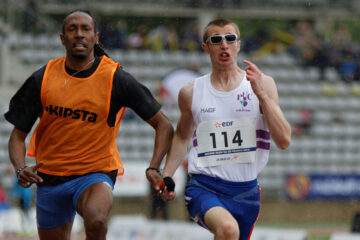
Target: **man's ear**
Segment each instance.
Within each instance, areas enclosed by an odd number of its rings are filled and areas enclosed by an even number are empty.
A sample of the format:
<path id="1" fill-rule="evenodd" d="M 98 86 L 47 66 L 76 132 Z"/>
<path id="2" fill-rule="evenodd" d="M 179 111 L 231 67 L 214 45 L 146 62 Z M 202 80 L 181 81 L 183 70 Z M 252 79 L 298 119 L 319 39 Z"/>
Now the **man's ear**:
<path id="1" fill-rule="evenodd" d="M 206 43 L 202 43 L 202 47 L 205 52 L 209 54 L 209 48 L 207 44 Z"/>
<path id="2" fill-rule="evenodd" d="M 241 40 L 237 40 L 239 41 L 236 41 L 237 47 L 237 51 L 239 52 L 241 48 Z"/>
<path id="3" fill-rule="evenodd" d="M 61 32 L 60 37 L 60 39 L 63 45 L 64 45 L 64 36 Z"/>
<path id="4" fill-rule="evenodd" d="M 96 32 L 95 39 L 95 44 L 99 44 L 99 32 Z"/>

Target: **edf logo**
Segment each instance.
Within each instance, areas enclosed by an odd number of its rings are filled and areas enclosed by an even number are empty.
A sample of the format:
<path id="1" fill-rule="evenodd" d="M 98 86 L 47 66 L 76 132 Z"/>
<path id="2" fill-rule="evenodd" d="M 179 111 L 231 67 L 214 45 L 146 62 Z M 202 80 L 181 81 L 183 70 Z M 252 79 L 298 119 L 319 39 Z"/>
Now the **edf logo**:
<path id="1" fill-rule="evenodd" d="M 226 127 L 231 126 L 233 125 L 233 121 L 228 121 L 230 122 L 222 122 L 221 126 L 222 124 L 222 127 Z"/>
<path id="2" fill-rule="evenodd" d="M 213 125 L 215 125 L 215 128 L 226 127 L 232 126 L 233 125 L 233 121 L 226 121 L 228 122 L 223 122 L 221 123 L 217 122 Z"/>

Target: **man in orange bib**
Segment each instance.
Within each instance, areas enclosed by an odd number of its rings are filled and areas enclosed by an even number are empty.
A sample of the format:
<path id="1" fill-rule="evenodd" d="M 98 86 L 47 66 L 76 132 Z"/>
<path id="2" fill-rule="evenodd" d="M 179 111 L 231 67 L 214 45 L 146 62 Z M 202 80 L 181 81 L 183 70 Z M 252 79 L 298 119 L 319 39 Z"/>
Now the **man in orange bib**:
<path id="1" fill-rule="evenodd" d="M 173 133 L 173 127 L 165 115 L 161 112 L 159 103 L 155 100 L 148 89 L 137 81 L 117 63 L 110 59 L 99 45 L 99 34 L 96 30 L 96 22 L 88 11 L 78 10 L 72 12 L 64 19 L 62 32 L 60 38 L 66 50 L 66 56 L 50 60 L 47 64 L 33 73 L 25 82 L 11 100 L 9 110 L 4 117 L 15 126 L 9 140 L 9 155 L 18 177 L 18 183 L 25 188 L 30 187 L 33 183 L 37 184 L 36 214 L 40 239 L 56 239 L 69 240 L 76 211 L 83 217 L 86 235 L 86 239 L 105 239 L 107 231 L 107 219 L 112 206 L 112 191 L 117 175 L 123 175 L 123 168 L 117 148 L 116 138 L 126 106 L 130 108 L 156 130 L 154 153 L 149 166 L 150 170 L 158 168 L 169 147 Z M 40 120 L 31 138 L 28 155 L 36 158 L 36 166 L 25 166 L 25 140 L 38 117 Z M 156 184 L 162 180 L 157 171 L 147 171 L 146 175 L 155 190 L 160 193 L 160 187 Z"/>

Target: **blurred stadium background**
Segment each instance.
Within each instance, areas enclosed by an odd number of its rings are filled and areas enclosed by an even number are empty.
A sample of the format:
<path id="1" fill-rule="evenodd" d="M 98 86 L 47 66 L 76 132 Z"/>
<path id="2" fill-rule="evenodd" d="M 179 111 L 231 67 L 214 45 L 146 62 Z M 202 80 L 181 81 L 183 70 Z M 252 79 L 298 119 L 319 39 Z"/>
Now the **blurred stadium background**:
<path id="1" fill-rule="evenodd" d="M 257 225 L 252 239 L 321 240 L 359 239 L 360 223 L 355 218 L 360 209 L 360 14 L 360 1 L 356 0 L 176 0 L 105 0 L 101 1 L 59 0 L 0 0 L 0 186 L 5 192 L 0 200 L 11 205 L 0 210 L 0 239 L 36 239 L 34 223 L 21 224 L 22 218 L 16 200 L 8 193 L 13 184 L 13 174 L 8 160 L 7 143 L 12 126 L 5 121 L 3 115 L 7 111 L 10 98 L 30 74 L 51 59 L 65 54 L 59 39 L 62 21 L 65 15 L 75 9 L 87 9 L 93 13 L 98 24 L 102 42 L 110 56 L 151 90 L 163 105 L 163 109 L 175 126 L 179 113 L 174 99 L 168 97 L 162 85 L 163 79 L 176 69 L 184 69 L 197 65 L 200 75 L 211 71 L 208 56 L 202 52 L 200 47 L 202 30 L 207 22 L 218 16 L 229 18 L 238 23 L 241 33 L 242 48 L 239 57 L 239 65 L 243 59 L 253 60 L 266 73 L 274 77 L 277 84 L 280 97 L 280 104 L 293 129 L 292 143 L 289 149 L 280 152 L 273 144 L 268 165 L 259 176 L 262 192 L 262 207 Z M 115 199 L 109 227 L 109 239 L 211 239 L 207 232 L 189 221 L 182 197 L 182 192 L 186 179 L 184 168 L 179 169 L 176 176 L 178 196 L 175 201 L 168 203 L 168 221 L 150 219 L 151 197 L 144 173 L 152 154 L 154 131 L 128 109 L 118 135 L 118 147 L 125 166 L 125 176 L 118 179 L 114 195 Z M 81 219 L 77 219 L 74 228 L 74 239 L 82 238 Z"/>

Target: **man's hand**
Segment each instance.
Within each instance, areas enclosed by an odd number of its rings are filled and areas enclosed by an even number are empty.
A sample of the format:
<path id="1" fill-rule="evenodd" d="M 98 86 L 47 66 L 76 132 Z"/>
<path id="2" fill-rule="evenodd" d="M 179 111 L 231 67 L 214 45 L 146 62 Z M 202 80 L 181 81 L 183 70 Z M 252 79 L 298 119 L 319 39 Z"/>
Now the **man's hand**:
<path id="1" fill-rule="evenodd" d="M 24 169 L 19 172 L 17 176 L 19 185 L 25 188 L 29 188 L 33 183 L 42 183 L 43 181 L 43 179 L 39 176 L 36 173 L 38 168 L 40 168 L 43 164 L 41 161 L 34 166 L 25 167 Z"/>
<path id="2" fill-rule="evenodd" d="M 146 173 L 146 177 L 150 183 L 153 189 L 157 195 L 160 195 L 162 193 L 162 189 L 160 185 L 159 185 L 163 180 L 158 169 L 156 168 L 147 168 L 145 172 Z"/>
<path id="3" fill-rule="evenodd" d="M 175 183 L 171 177 L 167 176 L 168 177 L 164 177 L 163 180 L 162 187 L 163 185 L 162 199 L 166 201 L 168 200 L 172 200 L 174 199 L 176 195 L 175 190 Z"/>
<path id="4" fill-rule="evenodd" d="M 256 65 L 250 61 L 244 60 L 243 62 L 248 65 L 245 69 L 246 73 L 246 77 L 248 81 L 250 81 L 251 86 L 254 92 L 258 98 L 261 98 L 262 95 L 266 94 L 264 84 L 262 79 L 264 75 Z"/>

